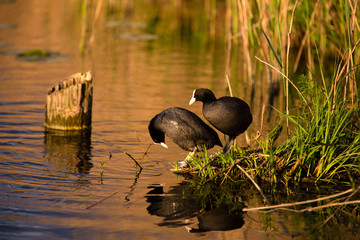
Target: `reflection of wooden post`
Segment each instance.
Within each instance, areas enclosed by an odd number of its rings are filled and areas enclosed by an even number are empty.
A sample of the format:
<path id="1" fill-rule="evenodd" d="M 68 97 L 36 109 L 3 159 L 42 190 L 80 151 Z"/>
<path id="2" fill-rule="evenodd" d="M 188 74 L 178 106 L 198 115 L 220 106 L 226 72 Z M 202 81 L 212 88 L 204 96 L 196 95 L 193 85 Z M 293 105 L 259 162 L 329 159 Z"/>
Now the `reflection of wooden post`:
<path id="1" fill-rule="evenodd" d="M 93 94 L 91 71 L 86 73 L 78 73 L 70 76 L 57 83 L 49 90 L 46 98 L 45 113 L 45 129 L 72 130 L 91 129 L 92 102 Z"/>
<path id="2" fill-rule="evenodd" d="M 45 132 L 44 137 L 45 142 L 44 157 L 48 162 L 54 163 L 60 168 L 66 168 L 67 171 L 71 171 L 77 173 L 88 173 L 93 166 L 91 162 L 91 130 L 74 131 L 70 131 L 52 130 Z"/>

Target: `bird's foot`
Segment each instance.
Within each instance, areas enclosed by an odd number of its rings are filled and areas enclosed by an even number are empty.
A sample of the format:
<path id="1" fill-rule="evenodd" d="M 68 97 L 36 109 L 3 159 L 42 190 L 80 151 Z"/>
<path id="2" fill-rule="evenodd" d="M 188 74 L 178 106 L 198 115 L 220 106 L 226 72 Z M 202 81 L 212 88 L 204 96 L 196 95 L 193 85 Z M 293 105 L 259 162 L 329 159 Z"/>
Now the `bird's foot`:
<path id="1" fill-rule="evenodd" d="M 183 161 L 179 161 L 171 163 L 173 165 L 174 169 L 184 169 L 188 167 L 188 162 L 185 160 L 181 160 Z"/>
<path id="2" fill-rule="evenodd" d="M 209 155 L 210 159 L 211 159 L 215 158 L 219 156 L 219 153 L 217 152 L 214 153 Z"/>
<path id="3" fill-rule="evenodd" d="M 188 161 L 186 160 L 182 160 L 184 161 L 177 161 L 176 164 L 177 162 L 177 167 L 183 169 L 183 168 L 187 168 L 188 166 Z"/>

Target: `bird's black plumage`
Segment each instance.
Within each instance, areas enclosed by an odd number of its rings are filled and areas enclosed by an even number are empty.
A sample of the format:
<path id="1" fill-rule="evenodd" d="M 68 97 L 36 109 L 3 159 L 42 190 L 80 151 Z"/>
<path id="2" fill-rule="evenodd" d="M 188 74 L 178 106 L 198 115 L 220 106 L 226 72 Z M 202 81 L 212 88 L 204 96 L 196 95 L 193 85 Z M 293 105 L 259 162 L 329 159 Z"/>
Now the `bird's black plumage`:
<path id="1" fill-rule="evenodd" d="M 170 139 L 184 150 L 192 151 L 196 148 L 200 150 L 205 146 L 209 149 L 216 145 L 223 146 L 215 130 L 205 123 L 195 114 L 185 109 L 177 107 L 173 107 L 164 110 L 155 116 L 150 122 L 148 128 L 151 137 L 155 143 L 164 144 L 165 142 L 165 135 L 169 137 Z"/>
<path id="2" fill-rule="evenodd" d="M 231 97 L 227 96 L 221 97 L 218 100 L 210 89 L 200 88 L 194 90 L 193 95 L 189 103 L 190 105 L 196 101 L 200 101 L 203 102 L 203 106 L 202 111 L 205 119 L 217 129 L 223 133 L 230 136 L 224 148 L 225 150 L 230 140 L 233 141 L 237 136 L 246 131 L 249 126 L 252 122 L 252 115 L 249 107 L 247 103 L 240 99 L 236 97 Z"/>

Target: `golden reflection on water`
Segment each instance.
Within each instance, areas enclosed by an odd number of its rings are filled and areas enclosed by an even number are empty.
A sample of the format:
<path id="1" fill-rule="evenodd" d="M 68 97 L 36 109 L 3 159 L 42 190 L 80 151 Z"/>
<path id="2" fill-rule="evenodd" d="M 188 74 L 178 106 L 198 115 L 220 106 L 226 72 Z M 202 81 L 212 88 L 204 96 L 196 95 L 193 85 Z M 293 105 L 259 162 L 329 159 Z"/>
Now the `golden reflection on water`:
<path id="1" fill-rule="evenodd" d="M 17 24 L 14 29 L 0 29 L 0 40 L 9 43 L 8 47 L 0 49 L 4 54 L 0 55 L 1 68 L 0 109 L 1 178 L 0 185 L 3 196 L 0 201 L 2 206 L 1 225 L 16 229 L 5 233 L 9 238 L 13 236 L 41 238 L 108 238 L 155 239 L 169 237 L 176 239 L 192 239 L 185 227 L 161 227 L 163 219 L 148 211 L 149 204 L 144 196 L 148 196 L 149 186 L 162 186 L 165 193 L 177 187 L 185 178 L 170 173 L 170 163 L 182 159 L 188 154 L 167 139 L 168 149 L 152 145 L 147 155 L 143 155 L 151 141 L 147 129 L 148 121 L 156 114 L 167 107 L 174 106 L 187 108 L 202 117 L 201 104 L 188 105 L 193 89 L 199 87 L 212 88 L 218 97 L 227 94 L 224 72 L 225 66 L 225 47 L 219 43 L 197 50 L 184 45 L 166 44 L 159 38 L 153 41 L 124 41 L 114 38 L 114 34 L 121 30 L 105 27 L 107 21 L 120 16 L 114 15 L 106 16 L 103 12 L 95 26 L 96 33 L 94 44 L 86 50 L 84 57 L 80 56 L 79 45 L 81 38 L 81 15 L 78 10 L 82 1 L 46 1 L 26 0 L 4 4 L 0 3 L 0 22 Z M 55 133 L 45 133 L 43 127 L 44 114 L 43 109 L 47 89 L 63 78 L 75 72 L 93 71 L 94 80 L 93 124 L 91 134 L 69 135 L 62 136 Z M 265 81 L 257 81 L 255 96 L 251 99 L 251 87 L 234 78 L 232 83 L 235 94 L 251 104 L 254 119 L 250 131 L 253 138 L 259 128 L 262 106 L 269 100 Z M 48 49 L 69 57 L 67 61 L 40 63 L 17 61 L 13 53 L 20 49 Z M 195 235 L 199 237 L 217 239 L 234 238 L 246 239 L 250 236 L 263 236 L 268 233 L 254 231 L 253 228 L 262 228 L 261 224 L 245 219 L 245 227 L 227 232 L 209 232 Z M 138 174 L 135 164 L 124 152 L 130 153 L 143 167 L 142 173 Z M 182 225 L 188 220 L 195 227 L 198 223 L 194 216 L 179 219 Z M 147 21 L 143 14 L 133 15 L 128 21 Z M 86 208 L 104 199 L 101 203 L 89 209 Z M 239 136 L 240 145 L 246 142 Z M 89 15 L 96 7 L 90 6 Z M 238 76 L 242 76 L 240 66 Z M 234 65 L 241 63 L 241 58 Z"/>

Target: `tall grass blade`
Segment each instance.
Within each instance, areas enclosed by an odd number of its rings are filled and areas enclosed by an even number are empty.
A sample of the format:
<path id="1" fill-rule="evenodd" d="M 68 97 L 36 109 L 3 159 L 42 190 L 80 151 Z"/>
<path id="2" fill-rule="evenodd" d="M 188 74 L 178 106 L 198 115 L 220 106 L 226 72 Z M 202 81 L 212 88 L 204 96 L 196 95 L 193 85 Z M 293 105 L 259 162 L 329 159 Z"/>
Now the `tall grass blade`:
<path id="1" fill-rule="evenodd" d="M 270 40 L 266 34 L 263 28 L 261 27 L 262 32 L 266 39 L 268 44 L 269 44 L 270 48 L 274 55 L 277 61 L 281 68 L 283 68 L 283 65 L 279 57 Z"/>

